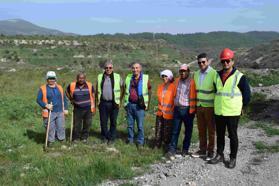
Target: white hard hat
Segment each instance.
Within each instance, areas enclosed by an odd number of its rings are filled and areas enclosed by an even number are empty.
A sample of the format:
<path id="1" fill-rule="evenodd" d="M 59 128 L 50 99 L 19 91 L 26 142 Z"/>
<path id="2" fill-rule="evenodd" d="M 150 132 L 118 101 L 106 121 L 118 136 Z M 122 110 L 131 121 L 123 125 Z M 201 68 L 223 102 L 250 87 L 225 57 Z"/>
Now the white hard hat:
<path id="1" fill-rule="evenodd" d="M 56 74 L 54 71 L 48 71 L 46 75 L 46 79 L 50 79 L 53 78 L 57 79 Z"/>
<path id="2" fill-rule="evenodd" d="M 165 75 L 171 80 L 172 78 L 173 80 L 173 74 L 171 70 L 165 69 L 167 70 L 162 71 L 160 74 L 160 76 Z"/>

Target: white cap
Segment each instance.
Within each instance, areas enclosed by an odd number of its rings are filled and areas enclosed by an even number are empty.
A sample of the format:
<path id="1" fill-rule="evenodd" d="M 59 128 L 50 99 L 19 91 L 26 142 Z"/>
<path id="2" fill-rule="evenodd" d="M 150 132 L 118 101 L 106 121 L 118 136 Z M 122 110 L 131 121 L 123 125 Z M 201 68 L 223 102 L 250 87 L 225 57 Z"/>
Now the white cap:
<path id="1" fill-rule="evenodd" d="M 54 78 L 57 79 L 56 74 L 54 71 L 48 71 L 46 75 L 46 79 Z"/>
<path id="2" fill-rule="evenodd" d="M 167 70 L 163 70 L 160 74 L 160 76 L 164 75 L 168 77 L 168 79 L 172 80 L 173 78 L 173 74 L 171 70 L 165 69 Z"/>

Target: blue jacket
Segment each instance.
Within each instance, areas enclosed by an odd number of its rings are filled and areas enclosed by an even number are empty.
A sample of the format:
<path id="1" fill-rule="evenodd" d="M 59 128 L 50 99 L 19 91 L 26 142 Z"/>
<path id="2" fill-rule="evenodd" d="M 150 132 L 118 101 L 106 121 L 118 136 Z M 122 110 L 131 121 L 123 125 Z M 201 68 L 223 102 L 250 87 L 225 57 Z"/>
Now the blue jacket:
<path id="1" fill-rule="evenodd" d="M 53 107 L 53 112 L 61 112 L 63 111 L 62 104 L 62 97 L 60 92 L 58 88 L 59 87 L 50 88 L 52 87 L 47 86 L 47 97 L 48 103 L 51 103 L 52 101 Z M 42 101 L 43 95 L 41 89 L 39 89 L 37 97 L 37 103 L 44 109 L 46 104 Z M 66 96 L 64 93 L 64 109 L 67 110 L 68 108 L 68 101 Z"/>

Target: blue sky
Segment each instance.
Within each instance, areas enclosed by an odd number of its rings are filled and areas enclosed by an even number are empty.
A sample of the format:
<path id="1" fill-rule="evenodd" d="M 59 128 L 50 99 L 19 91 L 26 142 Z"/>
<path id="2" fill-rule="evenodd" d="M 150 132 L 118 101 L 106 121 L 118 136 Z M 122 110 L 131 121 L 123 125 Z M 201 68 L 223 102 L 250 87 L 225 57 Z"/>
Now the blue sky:
<path id="1" fill-rule="evenodd" d="M 18 18 L 24 19 L 38 25 L 50 28 L 58 29 L 62 31 L 80 34 L 113 33 L 161 32 L 175 33 L 188 33 L 218 31 L 232 31 L 245 32 L 254 30 L 263 31 L 279 31 L 279 0 L 261 0 L 259 1 L 247 0 L 152 0 L 53 0 L 0 0 L 0 20 Z"/>

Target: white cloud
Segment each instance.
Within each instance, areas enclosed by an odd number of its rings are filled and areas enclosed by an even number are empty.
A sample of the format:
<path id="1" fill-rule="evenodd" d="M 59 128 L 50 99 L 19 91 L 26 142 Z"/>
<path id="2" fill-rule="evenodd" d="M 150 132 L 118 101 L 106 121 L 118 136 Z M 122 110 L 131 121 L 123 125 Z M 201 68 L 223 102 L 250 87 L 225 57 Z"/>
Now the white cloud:
<path id="1" fill-rule="evenodd" d="M 136 23 L 149 24 L 159 23 L 163 23 L 169 21 L 167 19 L 159 18 L 155 19 L 146 19 L 136 20 Z"/>
<path id="2" fill-rule="evenodd" d="M 176 22 L 181 23 L 185 23 L 190 22 L 186 19 L 177 19 Z"/>
<path id="3" fill-rule="evenodd" d="M 124 21 L 120 19 L 116 19 L 111 17 L 91 17 L 90 20 L 95 22 L 102 23 L 120 23 Z"/>

